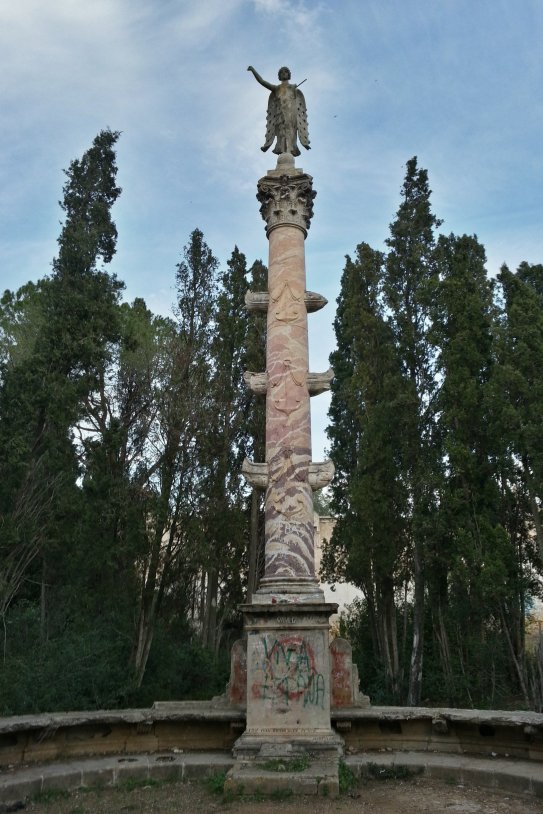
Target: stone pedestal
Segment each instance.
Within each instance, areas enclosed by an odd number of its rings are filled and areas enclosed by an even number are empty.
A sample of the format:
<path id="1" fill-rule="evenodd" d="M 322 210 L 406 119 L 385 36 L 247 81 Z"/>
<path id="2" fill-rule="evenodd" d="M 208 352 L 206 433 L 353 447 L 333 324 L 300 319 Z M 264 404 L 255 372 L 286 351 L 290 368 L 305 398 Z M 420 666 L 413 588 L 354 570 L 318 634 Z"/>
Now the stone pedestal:
<path id="1" fill-rule="evenodd" d="M 340 743 L 330 724 L 331 679 L 329 648 L 329 616 L 338 610 L 336 604 L 255 604 L 242 606 L 247 636 L 247 728 L 234 747 L 234 754 L 252 757 L 259 752 L 263 743 L 274 743 L 279 751 L 282 744 L 293 743 L 315 750 L 331 748 L 337 750 Z"/>
<path id="2" fill-rule="evenodd" d="M 292 793 L 338 796 L 338 764 L 343 745 L 342 739 L 332 730 L 330 715 L 331 691 L 331 673 L 329 643 L 329 616 L 337 610 L 337 604 L 305 603 L 259 604 L 242 605 L 247 637 L 247 717 L 246 730 L 236 742 L 233 751 L 237 761 L 227 776 L 225 787 L 233 791 L 242 789 L 247 793 L 288 791 Z"/>

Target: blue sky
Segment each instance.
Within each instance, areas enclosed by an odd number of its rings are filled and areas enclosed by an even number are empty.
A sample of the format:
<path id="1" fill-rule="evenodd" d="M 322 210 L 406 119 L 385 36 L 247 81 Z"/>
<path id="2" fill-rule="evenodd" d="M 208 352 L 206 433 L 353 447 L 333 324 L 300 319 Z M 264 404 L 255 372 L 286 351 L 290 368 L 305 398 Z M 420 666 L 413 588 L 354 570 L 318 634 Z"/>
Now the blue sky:
<path id="1" fill-rule="evenodd" d="M 223 266 L 236 243 L 249 260 L 267 259 L 267 243 L 255 196 L 257 179 L 274 166 L 274 156 L 262 153 L 267 93 L 245 69 L 250 63 L 270 82 L 281 65 L 289 65 L 295 83 L 304 79 L 312 149 L 296 161 L 312 177 L 318 194 L 306 248 L 308 287 L 325 295 L 331 304 L 310 318 L 310 352 L 313 370 L 324 370 L 334 343 L 332 324 L 344 258 L 362 240 L 381 250 L 399 201 L 406 161 L 414 155 L 429 173 L 434 213 L 444 220 L 442 232 L 477 234 L 487 251 L 489 274 L 495 274 L 502 263 L 543 262 L 543 57 L 543 2 L 539 0 L 199 0 L 0 0 L 0 288 L 14 288 L 49 272 L 60 227 L 63 168 L 87 149 L 97 132 L 107 126 L 123 132 L 118 145 L 119 182 L 124 191 L 113 212 L 119 231 L 118 253 L 110 267 L 126 284 L 126 300 L 141 295 L 155 312 L 169 313 L 173 299 L 174 268 L 191 231 L 198 226 Z M 324 455 L 327 397 L 313 399 L 314 459 Z"/>

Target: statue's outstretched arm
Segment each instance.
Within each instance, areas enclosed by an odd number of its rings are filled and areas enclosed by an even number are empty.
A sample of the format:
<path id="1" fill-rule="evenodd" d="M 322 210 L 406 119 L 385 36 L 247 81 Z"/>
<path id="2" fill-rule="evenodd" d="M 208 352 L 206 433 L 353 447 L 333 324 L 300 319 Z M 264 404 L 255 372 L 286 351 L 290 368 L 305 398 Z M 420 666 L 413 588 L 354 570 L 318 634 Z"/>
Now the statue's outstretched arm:
<path id="1" fill-rule="evenodd" d="M 272 92 L 276 90 L 277 86 L 270 83 L 264 80 L 252 66 L 248 66 L 247 70 L 252 72 L 256 80 L 263 86 Z"/>

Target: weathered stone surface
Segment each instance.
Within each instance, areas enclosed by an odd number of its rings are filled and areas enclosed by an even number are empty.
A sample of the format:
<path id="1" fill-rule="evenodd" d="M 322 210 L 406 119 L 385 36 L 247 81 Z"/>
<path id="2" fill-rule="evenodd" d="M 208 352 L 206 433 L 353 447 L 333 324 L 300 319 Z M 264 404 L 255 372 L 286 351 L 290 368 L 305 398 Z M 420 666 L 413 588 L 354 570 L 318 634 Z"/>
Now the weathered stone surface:
<path id="1" fill-rule="evenodd" d="M 330 645 L 331 673 L 331 706 L 335 708 L 350 707 L 354 706 L 353 692 L 352 649 L 350 643 L 346 640 L 338 637 L 333 639 Z"/>
<path id="2" fill-rule="evenodd" d="M 227 690 L 227 696 L 230 704 L 240 707 L 245 708 L 247 701 L 247 643 L 246 639 L 241 639 L 236 641 L 232 647 L 231 656 L 231 664 L 230 679 Z"/>
<path id="3" fill-rule="evenodd" d="M 218 708 L 207 702 L 159 702 L 151 709 L 60 713 L 0 718 L 0 766 L 5 768 L 0 777 L 6 777 L 8 767 L 48 760 L 57 761 L 76 756 L 80 760 L 94 754 L 115 754 L 114 745 L 119 748 L 118 754 L 153 752 L 165 748 L 175 750 L 231 749 L 245 723 L 244 711 L 235 707 Z M 527 711 L 475 710 L 442 708 L 355 707 L 331 709 L 333 725 L 341 729 L 347 751 L 358 750 L 373 753 L 373 759 L 386 749 L 407 750 L 425 754 L 454 755 L 466 754 L 484 756 L 494 752 L 499 759 L 514 758 L 543 766 L 543 714 Z M 151 723 L 153 736 L 136 734 L 139 722 Z M 432 724 L 437 719 L 445 721 L 449 732 L 438 732 Z M 40 752 L 38 740 L 43 730 L 49 733 Z M 104 724 L 112 731 L 108 736 Z M 75 737 L 66 737 L 71 730 Z"/>
<path id="4" fill-rule="evenodd" d="M 335 637 L 330 644 L 331 674 L 331 705 L 333 709 L 351 708 L 361 706 L 365 707 L 369 706 L 369 697 L 361 693 L 359 687 L 358 666 L 352 662 L 352 647 L 348 641 L 339 637 Z"/>
<path id="5" fill-rule="evenodd" d="M 266 312 L 268 309 L 270 297 L 268 292 L 254 292 L 247 290 L 245 297 L 245 303 L 246 307 L 249 312 Z M 326 306 L 328 302 L 326 298 L 319 294 L 311 291 L 306 291 L 304 297 L 304 301 L 307 313 L 315 312 Z"/>
<path id="6" fill-rule="evenodd" d="M 293 169 L 280 175 L 272 172 L 258 182 L 257 198 L 261 205 L 260 212 L 265 221 L 268 238 L 275 228 L 283 225 L 296 227 L 301 230 L 304 236 L 307 234 L 313 214 L 313 200 L 317 196 L 312 186 L 312 177 L 297 170 Z"/>
<path id="7" fill-rule="evenodd" d="M 163 753 L 154 755 L 124 758 L 117 756 L 62 762 L 52 766 L 39 766 L 25 767 L 0 774 L 0 810 L 23 810 L 25 799 L 46 789 L 74 789 L 114 785 L 127 779 L 122 765 L 131 767 L 132 778 L 143 780 L 150 778 L 166 780 L 202 778 L 233 768 L 233 758 L 228 753 L 208 752 L 182 754 Z M 543 797 L 543 764 L 520 760 L 452 754 L 435 754 L 431 752 L 383 752 L 346 755 L 345 763 L 357 777 L 369 774 L 370 763 L 373 774 L 380 768 L 404 767 L 415 773 L 450 782 L 452 777 L 458 782 L 539 797 Z M 325 759 L 318 755 L 312 757 L 307 776 L 325 777 L 331 766 L 316 767 Z M 306 783 L 304 793 L 331 794 L 319 785 L 315 793 L 314 786 Z M 19 809 L 6 807 L 19 801 Z M 247 768 L 257 767 L 257 762 L 247 763 Z M 301 773 L 288 772 L 289 776 Z M 276 776 L 284 773 L 275 771 Z"/>
<path id="8" fill-rule="evenodd" d="M 335 474 L 335 467 L 331 460 L 327 460 L 323 462 L 314 462 L 310 464 L 308 474 L 308 480 L 312 490 L 316 491 L 329 485 Z"/>
<path id="9" fill-rule="evenodd" d="M 244 372 L 244 380 L 246 385 L 251 391 L 257 395 L 265 395 L 267 390 L 267 376 L 265 372 L 261 373 L 249 371 Z"/>
<path id="10" fill-rule="evenodd" d="M 318 395 L 328 391 L 330 389 L 331 383 L 334 377 L 334 372 L 331 367 L 327 371 L 320 373 L 308 373 L 307 380 L 307 384 L 310 396 Z"/>
<path id="11" fill-rule="evenodd" d="M 308 753 L 307 760 L 308 764 L 306 768 L 300 771 L 289 771 L 289 755 L 285 753 L 283 765 L 276 757 L 276 770 L 269 769 L 273 762 L 267 755 L 261 753 L 258 757 L 248 762 L 238 763 L 228 772 L 225 783 L 225 790 L 233 792 L 242 791 L 246 794 L 274 794 L 282 791 L 297 795 L 315 795 L 336 798 L 339 793 L 338 766 L 338 753 L 322 755 Z"/>
<path id="12" fill-rule="evenodd" d="M 260 490 L 264 490 L 267 488 L 269 480 L 269 475 L 268 464 L 265 462 L 254 462 L 245 457 L 242 466 L 242 473 L 246 480 L 252 487 Z"/>
<path id="13" fill-rule="evenodd" d="M 253 751 L 263 744 L 316 739 L 329 744 L 338 744 L 330 725 L 330 669 L 328 645 L 328 622 L 330 614 L 336 609 L 335 605 L 301 604 L 267 605 L 254 604 L 242 606 L 247 636 L 247 730 L 234 747 L 236 754 L 243 752 L 244 746 L 250 745 L 249 751 Z"/>

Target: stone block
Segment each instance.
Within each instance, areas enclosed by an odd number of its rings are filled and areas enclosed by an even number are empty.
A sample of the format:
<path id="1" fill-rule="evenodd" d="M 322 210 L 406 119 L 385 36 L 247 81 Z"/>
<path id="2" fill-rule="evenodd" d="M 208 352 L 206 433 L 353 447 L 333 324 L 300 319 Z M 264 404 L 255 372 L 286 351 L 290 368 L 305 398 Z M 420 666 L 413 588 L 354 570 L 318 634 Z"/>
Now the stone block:
<path id="1" fill-rule="evenodd" d="M 67 767 L 65 764 L 59 764 L 61 765 L 47 766 L 42 767 L 42 792 L 54 790 L 63 790 L 70 791 L 81 787 L 82 783 L 82 772 L 80 767 L 75 765 Z"/>
<path id="2" fill-rule="evenodd" d="M 154 779 L 169 782 L 183 779 L 183 755 L 161 754 L 157 755 L 150 755 L 148 759 L 149 775 Z"/>
<path id="3" fill-rule="evenodd" d="M 101 760 L 89 760 L 84 763 L 82 770 L 82 786 L 89 788 L 97 788 L 111 786 L 115 784 L 115 771 L 113 766 L 110 762 L 106 764 Z"/>
<path id="4" fill-rule="evenodd" d="M 0 780 L 0 803 L 14 805 L 17 803 L 22 803 L 27 799 L 41 792 L 42 788 L 42 780 L 41 776 L 32 776 L 34 777 L 18 778 L 11 777 Z"/>
<path id="5" fill-rule="evenodd" d="M 194 754 L 184 756 L 183 763 L 183 780 L 201 779 L 215 775 L 220 772 L 226 772 L 230 770 L 234 762 L 233 758 L 227 754 L 217 754 L 207 753 L 204 759 L 200 756 Z"/>
<path id="6" fill-rule="evenodd" d="M 337 637 L 333 639 L 330 645 L 331 679 L 331 707 L 335 708 L 350 707 L 354 706 L 353 689 L 353 675 L 352 648 L 349 642 L 345 639 Z"/>
<path id="7" fill-rule="evenodd" d="M 131 756 L 118 759 L 116 767 L 114 771 L 115 775 L 115 784 L 121 785 L 134 780 L 144 780 L 149 778 L 149 760 L 147 756 Z"/>

